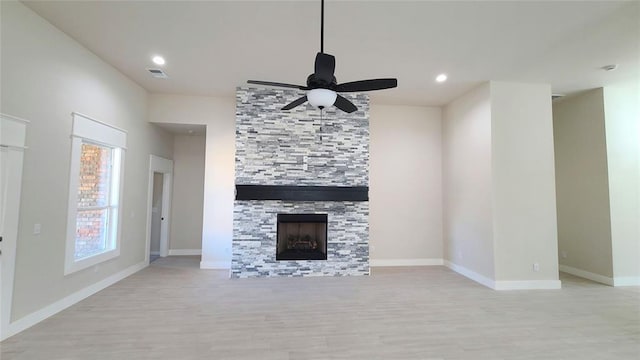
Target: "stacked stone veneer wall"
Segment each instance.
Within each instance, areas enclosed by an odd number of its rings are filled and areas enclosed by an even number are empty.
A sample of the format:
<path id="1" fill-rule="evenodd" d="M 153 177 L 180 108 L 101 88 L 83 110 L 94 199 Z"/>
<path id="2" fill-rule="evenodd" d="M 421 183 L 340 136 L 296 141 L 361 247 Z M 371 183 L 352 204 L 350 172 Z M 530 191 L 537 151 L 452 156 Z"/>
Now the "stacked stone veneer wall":
<path id="1" fill-rule="evenodd" d="M 291 111 L 280 111 L 282 106 L 305 94 L 294 90 L 266 89 L 245 87 L 237 89 L 235 178 L 237 185 L 355 186 L 369 186 L 369 100 L 366 94 L 345 94 L 358 107 L 358 111 L 348 115 L 334 108 L 326 110 L 321 118 L 319 110 L 305 104 Z M 369 274 L 368 233 L 369 202 L 335 202 L 236 200 L 234 206 L 233 249 L 231 271 L 231 277 L 281 276 L 364 275 Z M 277 213 L 309 213 L 328 214 L 328 229 L 327 260 L 291 261 L 276 261 Z"/>

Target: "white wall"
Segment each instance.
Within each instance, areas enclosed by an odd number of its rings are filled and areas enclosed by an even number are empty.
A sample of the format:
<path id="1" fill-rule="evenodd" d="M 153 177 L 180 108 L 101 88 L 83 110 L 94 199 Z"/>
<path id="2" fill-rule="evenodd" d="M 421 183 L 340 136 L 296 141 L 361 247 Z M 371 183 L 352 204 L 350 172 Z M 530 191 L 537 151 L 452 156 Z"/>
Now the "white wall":
<path id="1" fill-rule="evenodd" d="M 172 199 L 171 224 L 169 248 L 173 250 L 179 249 L 198 250 L 202 249 L 202 236 L 204 193 L 205 153 L 205 135 L 174 135 L 173 158 L 174 162 Z"/>
<path id="2" fill-rule="evenodd" d="M 604 88 L 605 127 L 606 135 L 607 159 L 609 178 L 609 191 L 614 275 L 615 285 L 640 285 L 640 88 L 640 83 L 637 79 Z"/>
<path id="3" fill-rule="evenodd" d="M 566 255 L 558 257 L 560 265 L 613 279 L 613 272 L 609 202 L 607 159 L 605 135 L 605 121 L 603 92 L 601 88 L 555 101 L 553 105 L 554 138 L 555 156 L 558 235 L 559 253 Z"/>
<path id="4" fill-rule="evenodd" d="M 556 211 L 553 134 L 551 99 L 551 87 L 547 84 L 528 84 L 491 81 L 491 119 L 493 227 L 495 266 L 495 280 L 501 281 L 558 280 L 558 272 Z M 533 267 L 534 263 L 539 265 L 539 271 L 534 271 Z"/>
<path id="5" fill-rule="evenodd" d="M 172 136 L 147 122 L 147 94 L 143 89 L 20 3 L 2 1 L 1 8 L 2 51 L 1 56 L 1 112 L 32 120 L 27 130 L 27 145 L 29 149 L 25 152 L 18 245 L 16 262 L 13 316 L 14 321 L 126 269 L 145 262 L 148 162 L 150 153 L 169 158 L 172 153 Z M 64 262 L 71 140 L 71 114 L 74 110 L 126 130 L 128 135 L 123 187 L 121 256 L 96 266 L 64 277 Z M 33 225 L 42 224 L 41 235 L 33 235 Z"/>
<path id="6" fill-rule="evenodd" d="M 235 141 L 235 98 L 220 98 L 156 94 L 149 97 L 149 121 L 161 123 L 172 123 L 201 124 L 206 125 L 206 141 L 203 218 L 202 235 L 202 255 L 201 268 L 229 268 L 231 259 L 231 247 L 233 223 L 233 206 L 235 186 L 234 181 Z"/>
<path id="7" fill-rule="evenodd" d="M 494 260 L 492 196 L 491 108 L 490 85 L 486 83 L 459 97 L 443 109 L 443 211 L 444 259 L 488 279 L 494 279 Z"/>
<path id="8" fill-rule="evenodd" d="M 441 108 L 378 105 L 372 104 L 370 110 L 370 254 L 372 267 L 378 264 L 411 264 L 415 265 L 429 263 L 443 258 L 442 224 L 441 129 Z"/>
<path id="9" fill-rule="evenodd" d="M 556 288 L 560 285 L 558 278 L 553 141 L 550 90 L 549 85 L 490 82 L 481 85 L 445 106 L 443 120 L 443 194 L 445 258 L 453 269 L 479 282 L 495 289 Z M 533 264 L 538 264 L 540 271 L 534 271 Z"/>
<path id="10" fill-rule="evenodd" d="M 371 112 L 371 208 L 370 230 L 372 245 L 376 247 L 372 254 L 372 260 L 442 259 L 440 168 L 440 115 L 438 109 L 430 108 L 398 106 L 378 106 L 372 103 Z M 204 204 L 203 218 L 202 267 L 225 268 L 230 267 L 230 258 L 233 218 L 235 142 L 235 99 L 154 94 L 149 98 L 149 118 L 151 122 L 199 124 L 207 125 L 206 144 Z M 403 226 L 415 219 L 427 227 L 425 233 L 417 237 Z M 389 216 L 397 220 L 400 214 L 408 215 L 406 219 L 395 225 L 384 217 Z M 399 187 L 399 182 L 417 185 L 416 193 L 403 185 Z M 393 166 L 396 172 L 387 171 L 388 166 Z M 415 169 L 412 162 L 420 165 Z M 404 140 L 398 136 L 408 136 Z"/>

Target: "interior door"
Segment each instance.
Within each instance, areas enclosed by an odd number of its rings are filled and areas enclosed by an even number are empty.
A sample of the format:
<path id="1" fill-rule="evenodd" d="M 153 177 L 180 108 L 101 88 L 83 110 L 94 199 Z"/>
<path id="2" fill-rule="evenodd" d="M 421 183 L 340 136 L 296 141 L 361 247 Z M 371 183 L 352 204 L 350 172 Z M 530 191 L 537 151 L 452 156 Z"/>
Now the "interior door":
<path id="1" fill-rule="evenodd" d="M 4 339 L 10 335 L 9 329 L 14 279 L 14 273 L 20 201 L 23 156 L 27 121 L 5 115 L 0 114 L 0 235 L 1 239 L 0 244 L 0 340 Z"/>

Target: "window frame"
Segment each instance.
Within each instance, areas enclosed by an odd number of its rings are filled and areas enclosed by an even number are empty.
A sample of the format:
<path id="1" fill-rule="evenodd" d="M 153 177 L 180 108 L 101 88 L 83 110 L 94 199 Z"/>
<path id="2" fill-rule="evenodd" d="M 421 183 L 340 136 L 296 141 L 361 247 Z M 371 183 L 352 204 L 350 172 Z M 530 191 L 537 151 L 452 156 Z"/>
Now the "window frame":
<path id="1" fill-rule="evenodd" d="M 65 254 L 65 265 L 64 274 L 67 275 L 87 268 L 117 257 L 120 255 L 121 228 L 124 170 L 126 143 L 126 131 L 78 113 L 73 113 L 73 123 L 71 139 L 71 158 L 69 184 L 69 197 L 67 217 L 67 234 Z M 108 245 L 104 251 L 79 259 L 75 259 L 77 219 L 78 210 L 89 210 L 84 208 L 78 208 L 78 193 L 82 148 L 83 144 L 97 145 L 111 149 L 112 163 L 109 190 L 107 237 Z"/>

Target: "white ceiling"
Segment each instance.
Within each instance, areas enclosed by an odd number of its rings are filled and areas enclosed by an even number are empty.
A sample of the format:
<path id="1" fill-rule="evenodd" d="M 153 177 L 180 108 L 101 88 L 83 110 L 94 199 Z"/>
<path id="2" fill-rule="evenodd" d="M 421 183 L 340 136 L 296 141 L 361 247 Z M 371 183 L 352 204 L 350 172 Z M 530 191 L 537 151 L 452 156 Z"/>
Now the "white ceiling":
<path id="1" fill-rule="evenodd" d="M 371 93 L 373 100 L 380 103 L 433 106 L 445 104 L 479 83 L 490 80 L 540 82 L 551 83 L 555 93 L 569 93 L 610 84 L 625 78 L 640 78 L 640 7 L 638 2 L 598 1 L 465 1 L 327 1 L 325 7 L 325 51 L 336 56 L 336 76 L 340 82 L 380 77 L 398 77 L 399 88 Z M 169 93 L 234 97 L 235 88 L 249 79 L 305 84 L 306 78 L 312 71 L 315 53 L 319 51 L 320 1 L 24 1 L 26 5 L 152 93 Z M 165 80 L 152 78 L 144 68 L 156 67 L 150 60 L 153 54 L 162 54 L 168 62 L 163 67 L 170 78 Z M 450 76 L 445 84 L 435 84 L 434 77 L 443 71 Z M 618 71 L 606 72 L 598 68 L 608 64 L 619 64 Z"/>

